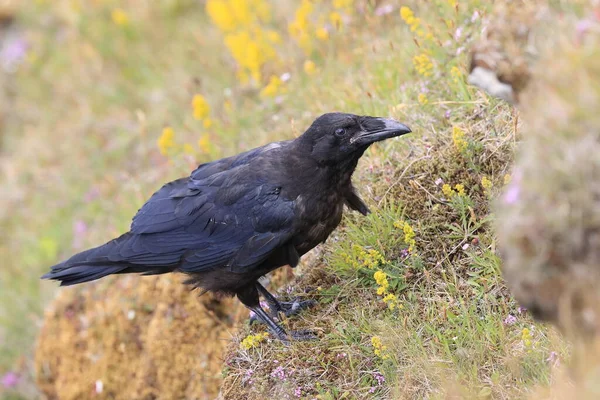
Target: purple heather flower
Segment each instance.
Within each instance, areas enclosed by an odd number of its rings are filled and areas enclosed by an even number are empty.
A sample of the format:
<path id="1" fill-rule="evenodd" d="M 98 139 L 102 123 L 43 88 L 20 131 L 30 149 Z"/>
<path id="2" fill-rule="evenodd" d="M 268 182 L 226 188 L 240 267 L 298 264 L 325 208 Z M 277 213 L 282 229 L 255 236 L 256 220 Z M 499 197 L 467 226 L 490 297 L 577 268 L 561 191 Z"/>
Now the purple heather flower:
<path id="1" fill-rule="evenodd" d="M 14 388 L 18 383 L 20 379 L 18 374 L 14 372 L 10 371 L 11 372 L 8 372 L 1 378 L 0 383 L 1 381 L 3 387 L 7 389 Z"/>
<path id="2" fill-rule="evenodd" d="M 373 375 L 377 381 L 379 386 L 380 386 L 385 382 L 385 378 L 382 374 L 378 372 L 374 372 Z"/>
<path id="3" fill-rule="evenodd" d="M 521 314 L 526 312 L 527 310 L 527 308 L 525 307 L 519 306 L 517 310 L 518 313 Z"/>
<path id="4" fill-rule="evenodd" d="M 449 119 L 451 115 L 450 110 L 447 110 L 445 113 L 445 118 L 448 119 Z"/>
<path id="5" fill-rule="evenodd" d="M 286 379 L 286 376 L 284 368 L 282 366 L 278 366 L 275 370 L 271 372 L 271 377 L 277 378 L 283 381 L 287 380 Z"/>
<path id="6" fill-rule="evenodd" d="M 294 395 L 299 398 L 302 396 L 302 391 L 301 387 L 297 387 L 294 392 Z"/>
<path id="7" fill-rule="evenodd" d="M 510 314 L 504 319 L 504 324 L 508 325 L 512 325 L 516 323 L 517 322 L 517 318 L 514 316 Z"/>
<path id="8" fill-rule="evenodd" d="M 373 393 L 375 392 L 377 388 L 374 386 L 369 389 L 369 393 Z"/>

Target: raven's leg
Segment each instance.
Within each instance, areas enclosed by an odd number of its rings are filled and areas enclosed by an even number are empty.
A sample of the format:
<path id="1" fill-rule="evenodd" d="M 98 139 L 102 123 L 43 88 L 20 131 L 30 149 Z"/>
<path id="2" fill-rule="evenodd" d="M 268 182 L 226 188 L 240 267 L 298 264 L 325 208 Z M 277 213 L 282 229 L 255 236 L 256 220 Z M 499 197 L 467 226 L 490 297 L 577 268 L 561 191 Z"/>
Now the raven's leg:
<path id="1" fill-rule="evenodd" d="M 290 333 L 289 337 L 286 331 L 271 318 L 260 306 L 257 287 L 253 284 L 245 287 L 237 291 L 237 297 L 247 308 L 254 312 L 257 318 L 266 325 L 273 335 L 283 342 L 288 342 L 290 337 L 297 340 L 306 340 L 315 338 L 314 334 L 299 331 Z"/>
<path id="2" fill-rule="evenodd" d="M 309 308 L 317 304 L 314 300 L 307 300 L 301 301 L 297 300 L 290 302 L 281 302 L 276 299 L 264 286 L 257 282 L 256 284 L 256 288 L 265 299 L 269 306 L 271 313 L 274 317 L 278 317 L 280 312 L 284 314 L 287 317 L 297 314 L 304 309 Z"/>

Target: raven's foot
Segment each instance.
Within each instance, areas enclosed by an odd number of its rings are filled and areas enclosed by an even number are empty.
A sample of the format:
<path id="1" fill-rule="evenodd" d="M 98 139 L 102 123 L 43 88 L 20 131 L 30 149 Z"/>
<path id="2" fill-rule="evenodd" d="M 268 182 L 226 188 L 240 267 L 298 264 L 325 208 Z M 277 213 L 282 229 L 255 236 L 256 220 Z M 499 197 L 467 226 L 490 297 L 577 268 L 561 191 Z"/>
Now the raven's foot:
<path id="1" fill-rule="evenodd" d="M 272 312 L 277 314 L 282 313 L 287 317 L 295 315 L 299 313 L 303 310 L 309 308 L 313 307 L 318 303 L 314 300 L 301 300 L 297 299 L 289 302 L 278 302 L 279 307 L 273 307 Z M 279 317 L 279 315 L 275 315 L 275 317 Z"/>
<path id="2" fill-rule="evenodd" d="M 280 313 L 284 314 L 286 317 L 290 317 L 294 315 L 298 314 L 303 310 L 314 306 L 318 303 L 314 300 L 303 300 L 295 299 L 297 300 L 286 302 L 269 302 L 269 312 L 275 319 L 281 320 Z M 249 318 L 249 323 L 251 324 L 255 322 L 263 322 L 254 314 Z"/>

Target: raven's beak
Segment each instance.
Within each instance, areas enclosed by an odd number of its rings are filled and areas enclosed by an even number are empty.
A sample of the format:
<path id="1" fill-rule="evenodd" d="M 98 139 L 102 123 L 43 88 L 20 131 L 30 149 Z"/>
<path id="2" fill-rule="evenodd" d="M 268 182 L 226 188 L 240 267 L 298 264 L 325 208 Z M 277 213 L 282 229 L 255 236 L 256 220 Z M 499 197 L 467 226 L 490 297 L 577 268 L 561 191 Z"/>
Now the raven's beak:
<path id="1" fill-rule="evenodd" d="M 362 145 L 367 145 L 390 138 L 406 134 L 412 132 L 410 128 L 403 124 L 392 119 L 369 117 L 361 117 L 361 126 L 364 128 L 353 138 L 352 142 Z"/>

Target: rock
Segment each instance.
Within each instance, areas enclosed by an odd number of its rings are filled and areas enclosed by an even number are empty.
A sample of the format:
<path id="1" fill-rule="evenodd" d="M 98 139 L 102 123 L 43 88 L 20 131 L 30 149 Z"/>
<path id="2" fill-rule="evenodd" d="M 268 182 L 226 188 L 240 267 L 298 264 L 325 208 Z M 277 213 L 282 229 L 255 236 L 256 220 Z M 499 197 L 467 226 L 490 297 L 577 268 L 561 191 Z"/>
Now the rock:
<path id="1" fill-rule="evenodd" d="M 600 333 L 600 215 L 600 103 L 600 21 L 596 20 L 595 25 L 583 39 L 576 38 L 574 27 L 558 30 L 554 47 L 536 66 L 530 85 L 524 93 L 520 106 L 524 138 L 510 183 L 497 206 L 497 230 L 499 245 L 504 260 L 503 271 L 508 285 L 517 300 L 531 311 L 534 317 L 553 322 L 568 332 L 587 335 Z"/>

